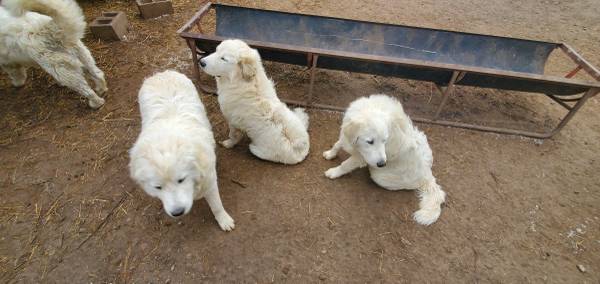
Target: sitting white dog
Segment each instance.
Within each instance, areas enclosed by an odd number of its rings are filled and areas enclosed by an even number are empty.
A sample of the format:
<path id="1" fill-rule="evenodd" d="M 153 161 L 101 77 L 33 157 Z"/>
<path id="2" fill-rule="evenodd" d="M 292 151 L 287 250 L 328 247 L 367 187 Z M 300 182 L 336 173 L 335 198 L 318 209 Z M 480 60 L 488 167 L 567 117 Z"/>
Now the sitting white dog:
<path id="1" fill-rule="evenodd" d="M 412 189 L 417 189 L 420 197 L 420 209 L 414 213 L 414 218 L 419 224 L 428 225 L 434 223 L 441 214 L 441 205 L 445 199 L 445 194 L 436 182 L 431 170 L 433 158 L 425 134 L 417 129 L 403 110 L 402 105 L 396 99 L 383 95 L 371 95 L 370 97 L 358 99 L 351 103 L 344 116 L 339 139 L 331 149 L 323 153 L 324 158 L 329 160 L 336 157 L 341 148 L 351 156 L 340 165 L 326 171 L 324 175 L 333 180 L 358 168 L 368 165 L 371 177 L 377 184 L 389 190 Z"/>
<path id="2" fill-rule="evenodd" d="M 229 139 L 220 143 L 227 148 L 232 148 L 242 139 L 245 132 L 251 140 L 250 150 L 254 155 L 262 159 L 287 164 L 295 164 L 304 160 L 309 151 L 308 116 L 302 108 L 297 108 L 292 111 L 278 99 L 273 83 L 267 76 L 262 65 L 259 53 L 240 40 L 226 40 L 217 46 L 216 52 L 201 59 L 200 64 L 204 71 L 208 74 L 216 77 L 218 92 L 218 101 L 222 112 L 229 125 Z"/>
<path id="3" fill-rule="evenodd" d="M 132 177 L 149 195 L 160 199 L 167 214 L 176 217 L 186 214 L 191 210 L 194 200 L 205 197 L 221 229 L 228 231 L 234 229 L 234 221 L 222 206 L 217 183 L 215 143 L 212 131 L 204 107 L 192 82 L 184 75 L 174 71 L 165 71 L 146 79 L 141 87 L 138 98 L 142 120 L 142 131 L 130 152 L 130 172 Z"/>
<path id="4" fill-rule="evenodd" d="M 106 92 L 107 88 L 103 73 L 97 66 L 89 51 L 81 41 L 83 37 L 86 25 L 82 11 L 76 2 L 72 0 L 2 0 L 0 8 L 0 68 L 6 72 L 11 79 L 13 86 L 18 87 L 25 85 L 28 66 L 38 65 L 62 85 L 68 87 L 88 99 L 88 105 L 93 108 L 100 108 L 104 103 L 104 99 L 96 95 Z M 85 79 L 84 72 L 94 81 L 96 91 L 92 90 Z"/>

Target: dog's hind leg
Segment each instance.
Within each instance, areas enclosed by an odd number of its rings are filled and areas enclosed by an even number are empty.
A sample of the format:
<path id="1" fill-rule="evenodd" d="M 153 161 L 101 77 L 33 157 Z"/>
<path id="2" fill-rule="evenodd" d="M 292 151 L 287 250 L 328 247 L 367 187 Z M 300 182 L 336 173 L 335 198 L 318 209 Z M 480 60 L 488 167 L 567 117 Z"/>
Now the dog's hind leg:
<path id="1" fill-rule="evenodd" d="M 441 213 L 441 205 L 445 200 L 446 194 L 436 182 L 434 178 L 418 189 L 417 194 L 419 195 L 420 201 L 419 205 L 420 209 L 414 213 L 413 218 L 414 216 L 415 221 L 423 225 L 429 225 L 435 222 L 439 217 Z"/>
<path id="2" fill-rule="evenodd" d="M 272 153 L 270 151 L 266 151 L 259 147 L 254 144 L 251 143 L 249 146 L 249 149 L 252 154 L 261 159 L 270 161 L 274 161 Z"/>
<path id="3" fill-rule="evenodd" d="M 0 65 L 1 69 L 8 74 L 11 80 L 12 85 L 15 87 L 21 87 L 25 84 L 27 77 L 27 70 L 25 67 L 18 65 Z"/>
<path id="4" fill-rule="evenodd" d="M 351 156 L 343 162 L 338 166 L 333 168 L 328 169 L 325 173 L 326 176 L 331 179 L 334 179 L 346 174 L 354 170 L 354 169 L 366 166 L 366 162 L 360 157 L 354 155 L 352 156 Z"/>
<path id="5" fill-rule="evenodd" d="M 88 104 L 91 108 L 98 109 L 104 104 L 104 100 L 95 93 L 89 86 L 83 74 L 80 61 L 72 55 L 62 52 L 56 52 L 51 55 L 37 54 L 33 54 L 32 58 L 49 74 L 60 84 L 69 88 L 77 92 L 81 95 L 88 99 Z"/>
<path id="6" fill-rule="evenodd" d="M 334 159 L 338 155 L 339 151 L 342 147 L 342 143 L 341 140 L 338 140 L 330 150 L 323 152 L 323 157 L 328 160 Z"/>
<path id="7" fill-rule="evenodd" d="M 97 67 L 96 63 L 89 50 L 80 40 L 76 47 L 78 59 L 83 63 L 83 68 L 85 72 L 89 75 L 94 83 L 95 88 L 93 89 L 100 95 L 104 93 L 108 90 L 106 81 L 105 80 L 104 73 Z"/>
<path id="8" fill-rule="evenodd" d="M 226 148 L 233 148 L 243 137 L 243 132 L 236 128 L 231 125 L 229 125 L 229 139 L 228 139 L 221 142 L 219 143 Z"/>
<path id="9" fill-rule="evenodd" d="M 295 108 L 293 111 L 294 114 L 299 118 L 303 125 L 306 130 L 308 129 L 309 125 L 309 117 L 304 108 Z"/>
<path id="10" fill-rule="evenodd" d="M 234 221 L 232 217 L 226 212 L 223 206 L 219 193 L 217 182 L 215 177 L 215 179 L 212 183 L 211 188 L 206 192 L 204 196 L 214 216 L 222 230 L 226 231 L 230 231 L 235 228 Z"/>

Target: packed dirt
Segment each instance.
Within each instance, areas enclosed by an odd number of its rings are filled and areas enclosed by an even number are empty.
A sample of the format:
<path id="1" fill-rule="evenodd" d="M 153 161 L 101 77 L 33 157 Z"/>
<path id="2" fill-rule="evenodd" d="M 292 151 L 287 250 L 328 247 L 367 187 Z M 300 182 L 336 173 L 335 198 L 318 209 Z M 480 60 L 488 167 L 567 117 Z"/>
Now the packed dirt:
<path id="1" fill-rule="evenodd" d="M 413 191 L 389 192 L 372 183 L 365 168 L 334 181 L 326 179 L 322 173 L 342 160 L 326 161 L 320 155 L 337 139 L 341 113 L 310 110 L 311 153 L 305 162 L 291 167 L 258 160 L 249 153 L 246 141 L 232 150 L 217 147 L 219 184 L 224 205 L 237 223 L 234 232 L 221 232 L 204 201 L 197 202 L 189 215 L 175 220 L 164 215 L 159 201 L 146 196 L 129 178 L 127 152 L 141 128 L 136 97 L 142 79 L 160 70 L 174 69 L 192 76 L 188 46 L 174 33 L 199 9 L 198 1 L 174 1 L 175 15 L 142 21 L 133 1 L 80 1 L 89 22 L 102 11 L 119 10 L 126 12 L 131 28 L 125 41 L 109 43 L 86 37 L 85 41 L 108 79 L 107 105 L 97 111 L 91 110 L 75 93 L 60 86 L 40 69 L 32 68 L 25 88 L 12 88 L 5 74 L 0 74 L 0 282 L 95 283 L 133 282 L 140 283 L 252 282 L 503 282 L 600 283 L 600 127 L 599 98 L 592 98 L 559 135 L 544 141 L 421 124 L 434 153 L 434 174 L 449 196 L 439 221 L 428 227 L 417 225 L 410 217 L 419 204 Z M 222 1 L 232 4 L 285 11 L 569 43 L 595 65 L 600 65 L 600 5 L 594 0 L 564 1 L 476 1 L 472 0 L 436 1 L 287 1 L 268 0 L 262 1 Z M 534 130 L 554 125 L 565 112 L 541 95 L 459 87 L 444 114 L 444 118 L 493 125 L 511 125 Z M 409 115 L 430 116 L 440 100 L 430 83 L 320 70 L 314 87 L 319 100 L 344 106 L 357 96 L 380 92 L 400 96 Z M 308 73 L 301 67 L 266 63 L 266 71 L 274 78 L 280 96 L 302 98 L 308 89 Z M 203 96 L 218 141 L 228 133 L 214 96 Z M 563 74 L 574 67 L 557 58 L 552 72 Z M 212 79 L 203 74 L 200 84 L 212 84 Z"/>

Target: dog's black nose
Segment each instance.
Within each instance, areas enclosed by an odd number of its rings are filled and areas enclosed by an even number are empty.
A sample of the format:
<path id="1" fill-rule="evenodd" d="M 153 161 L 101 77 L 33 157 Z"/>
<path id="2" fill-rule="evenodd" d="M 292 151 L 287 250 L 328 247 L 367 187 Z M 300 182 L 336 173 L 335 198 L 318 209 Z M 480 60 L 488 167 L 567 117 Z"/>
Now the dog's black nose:
<path id="1" fill-rule="evenodd" d="M 178 208 L 173 211 L 171 211 L 171 215 L 174 217 L 182 216 L 185 211 L 185 209 L 183 208 Z"/>
<path id="2" fill-rule="evenodd" d="M 206 65 L 205 61 L 203 60 L 205 59 L 201 59 L 200 61 L 200 65 L 201 67 L 205 67 Z"/>
<path id="3" fill-rule="evenodd" d="M 386 164 L 386 162 L 384 161 L 380 161 L 378 162 L 377 163 L 377 167 L 381 167 L 380 168 L 385 166 Z"/>

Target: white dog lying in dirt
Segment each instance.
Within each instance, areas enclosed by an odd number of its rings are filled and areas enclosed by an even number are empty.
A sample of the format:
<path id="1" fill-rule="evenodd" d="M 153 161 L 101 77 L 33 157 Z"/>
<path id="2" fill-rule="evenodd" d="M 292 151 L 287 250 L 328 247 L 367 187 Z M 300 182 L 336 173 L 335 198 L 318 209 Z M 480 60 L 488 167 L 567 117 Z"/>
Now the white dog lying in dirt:
<path id="1" fill-rule="evenodd" d="M 93 108 L 99 108 L 104 104 L 104 100 L 95 93 L 101 94 L 107 91 L 107 88 L 103 72 L 97 68 L 94 60 L 89 51 L 81 41 L 83 37 L 86 25 L 82 11 L 76 2 L 72 0 L 2 0 L 0 8 L 0 68 L 6 72 L 11 79 L 13 86 L 18 87 L 25 85 L 27 74 L 26 70 L 28 66 L 38 65 L 58 81 L 58 83 L 71 89 L 88 99 L 88 105 Z M 84 71 L 94 81 L 96 93 L 89 87 L 84 75 Z"/>
<path id="2" fill-rule="evenodd" d="M 434 223 L 441 214 L 441 205 L 445 199 L 445 194 L 436 182 L 431 170 L 433 158 L 425 134 L 414 127 L 410 119 L 403 110 L 402 106 L 396 99 L 383 95 L 372 95 L 367 98 L 361 98 L 351 103 L 344 116 L 339 139 L 331 149 L 323 153 L 324 158 L 329 160 L 336 157 L 341 148 L 351 156 L 340 165 L 326 171 L 325 175 L 332 180 L 361 167 L 368 166 L 371 177 L 377 184 L 389 190 L 412 189 L 417 189 L 420 197 L 420 209 L 414 213 L 414 218 L 419 224 L 428 225 Z"/>
<path id="3" fill-rule="evenodd" d="M 132 177 L 149 195 L 160 199 L 167 214 L 176 217 L 186 214 L 191 210 L 194 200 L 205 197 L 218 223 L 223 230 L 228 231 L 234 229 L 234 221 L 222 206 L 217 183 L 215 143 L 212 131 L 203 105 L 193 84 L 185 75 L 172 71 L 165 71 L 146 79 L 141 87 L 138 98 L 142 120 L 142 131 L 130 152 L 130 172 Z"/>
<path id="4" fill-rule="evenodd" d="M 208 74 L 216 77 L 219 106 L 229 125 L 229 139 L 220 143 L 227 148 L 232 148 L 242 139 L 245 132 L 251 140 L 250 150 L 254 155 L 262 159 L 287 164 L 295 164 L 303 161 L 309 152 L 308 117 L 303 108 L 297 108 L 292 111 L 278 99 L 273 83 L 267 76 L 262 65 L 259 53 L 240 40 L 224 40 L 217 48 L 215 53 L 201 59 L 200 64 L 204 71 Z"/>

